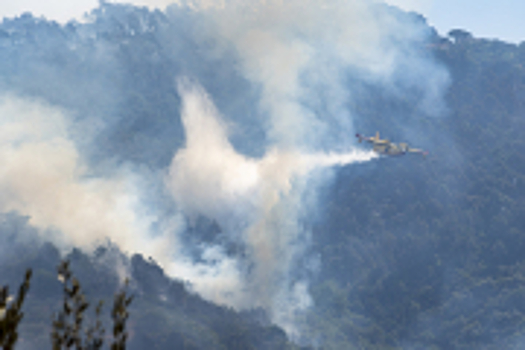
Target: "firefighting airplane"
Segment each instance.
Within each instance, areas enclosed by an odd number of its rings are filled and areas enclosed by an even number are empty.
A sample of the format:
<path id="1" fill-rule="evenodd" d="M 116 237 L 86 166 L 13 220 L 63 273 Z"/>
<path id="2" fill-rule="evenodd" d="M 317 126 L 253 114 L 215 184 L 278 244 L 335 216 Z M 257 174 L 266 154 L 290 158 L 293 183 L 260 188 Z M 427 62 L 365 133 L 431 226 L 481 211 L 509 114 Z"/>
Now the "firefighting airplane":
<path id="1" fill-rule="evenodd" d="M 360 134 L 356 134 L 356 136 L 360 142 L 365 141 L 373 144 L 373 150 L 377 153 L 382 155 L 395 156 L 404 155 L 408 153 L 418 153 L 425 156 L 429 153 L 421 149 L 412 148 L 406 143 L 393 143 L 388 140 L 384 139 L 380 139 L 379 132 L 376 132 L 376 135 L 371 137 L 366 137 Z"/>

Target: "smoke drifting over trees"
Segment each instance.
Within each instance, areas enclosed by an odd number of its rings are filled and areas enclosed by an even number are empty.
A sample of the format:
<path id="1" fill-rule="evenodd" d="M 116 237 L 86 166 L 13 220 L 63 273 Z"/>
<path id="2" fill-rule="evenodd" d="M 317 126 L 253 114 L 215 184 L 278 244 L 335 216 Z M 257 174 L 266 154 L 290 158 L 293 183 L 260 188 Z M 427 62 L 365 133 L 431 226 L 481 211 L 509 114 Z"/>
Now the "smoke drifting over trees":
<path id="1" fill-rule="evenodd" d="M 367 81 L 378 80 L 399 92 L 406 88 L 395 80 L 403 60 L 410 59 L 419 70 L 427 70 L 432 82 L 407 81 L 422 92 L 422 104 L 440 104 L 434 85 L 446 82 L 446 74 L 417 50 L 429 32 L 420 22 L 388 8 L 361 1 L 326 4 L 322 2 L 269 2 L 174 5 L 165 14 L 123 5 L 104 4 L 94 11 L 86 24 L 71 23 L 63 27 L 26 17 L 5 23 L 7 37 L 3 42 L 20 55 L 24 64 L 19 72 L 5 69 L 4 130 L 16 139 L 3 139 L 6 170 L 1 182 L 8 194 L 3 203 L 3 212 L 14 211 L 29 217 L 29 222 L 63 247 L 74 246 L 92 249 L 108 238 L 126 252 L 152 256 L 174 276 L 187 279 L 200 294 L 214 301 L 242 309 L 260 307 L 268 311 L 275 322 L 296 333 L 294 315 L 311 307 L 307 276 L 294 276 L 297 262 L 306 258 L 310 237 L 306 216 L 317 207 L 315 200 L 306 201 L 304 196 L 315 197 L 316 187 L 329 179 L 329 165 L 372 159 L 374 154 L 360 155 L 353 150 L 353 111 L 348 105 L 352 92 L 344 83 L 349 71 Z M 194 220 L 202 216 L 217 222 L 222 229 L 221 240 L 238 247 L 238 254 L 229 253 L 221 242 L 193 242 L 200 251 L 189 254 L 182 236 Z M 255 128 L 260 137 L 246 147 L 242 136 L 232 145 L 227 130 L 239 127 Z M 326 152 L 341 154 L 352 151 L 346 161 L 320 160 Z M 215 91 L 236 89 L 235 80 L 250 88 L 239 96 Z M 174 158 L 169 168 L 153 162 L 155 157 L 165 160 L 170 151 Z M 39 29 L 17 32 L 24 20 Z M 133 159 L 134 147 L 144 147 L 142 159 Z M 261 156 L 243 155 L 243 149 L 250 147 Z M 212 99 L 226 108 L 220 117 Z M 246 96 L 252 104 L 235 107 Z M 149 182 L 160 199 L 143 184 Z M 254 115 L 241 121 L 241 113 Z M 170 134 L 159 129 L 179 129 Z"/>
<path id="2" fill-rule="evenodd" d="M 183 280 L 187 288 L 207 300 L 240 311 L 259 309 L 296 341 L 333 348 L 373 346 L 435 344 L 421 334 L 434 331 L 433 320 L 447 319 L 457 291 L 471 288 L 456 277 L 462 273 L 475 274 L 480 250 L 489 245 L 482 234 L 497 221 L 509 232 L 522 232 L 517 216 L 521 193 L 520 156 L 511 140 L 519 140 L 518 116 L 523 110 L 522 47 L 482 41 L 454 31 L 450 39 L 439 38 L 420 16 L 366 1 L 307 1 L 183 3 L 161 11 L 102 2 L 83 22 L 60 25 L 27 15 L 2 21 L 0 37 L 0 209 L 4 215 L 0 262 L 5 265 L 24 244 L 51 242 L 64 254 L 75 247 L 94 257 L 99 245 L 115 246 L 125 254 L 150 256 L 171 277 Z M 355 144 L 354 132 L 373 133 L 377 130 L 388 137 L 430 149 L 430 158 L 385 159 Z M 137 261 L 122 257 L 107 260 L 123 275 L 137 272 Z M 167 288 L 143 292 L 168 300 Z M 509 161 L 494 169 L 493 151 Z M 495 176 L 486 169 L 494 170 L 506 185 L 489 185 Z M 483 173 L 488 183 L 474 181 Z M 489 149 L 486 137 L 499 147 Z M 511 194 L 504 191 L 507 185 L 517 190 Z M 477 227 L 480 236 L 465 227 Z M 472 88 L 480 78 L 485 84 Z"/>

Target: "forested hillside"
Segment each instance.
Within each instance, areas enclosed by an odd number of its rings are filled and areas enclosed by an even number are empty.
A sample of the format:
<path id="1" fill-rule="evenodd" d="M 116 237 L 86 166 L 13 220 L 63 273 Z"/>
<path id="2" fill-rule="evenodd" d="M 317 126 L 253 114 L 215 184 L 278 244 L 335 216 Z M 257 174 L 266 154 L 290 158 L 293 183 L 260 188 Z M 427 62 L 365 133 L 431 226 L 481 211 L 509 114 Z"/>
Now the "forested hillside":
<path id="1" fill-rule="evenodd" d="M 448 111 L 445 117 L 421 119 L 411 102 L 383 99 L 380 90 L 370 95 L 370 100 L 361 110 L 363 117 L 359 124 L 369 134 L 379 129 L 383 135 L 395 135 L 397 140 L 419 134 L 418 144 L 431 150 L 428 158 L 381 159 L 356 173 L 353 169 L 341 169 L 334 184 L 326 193 L 325 222 L 316 229 L 318 248 L 322 251 L 324 276 L 316 294 L 324 312 L 317 320 L 316 329 L 337 335 L 332 348 L 354 343 L 370 348 L 503 349 L 520 349 L 523 345 L 525 292 L 523 279 L 525 234 L 525 172 L 523 155 L 525 124 L 525 46 L 474 38 L 467 31 L 451 31 L 449 38 L 436 37 L 426 48 L 450 71 L 451 81 L 446 97 Z M 388 120 L 403 115 L 405 120 Z"/>
<path id="2" fill-rule="evenodd" d="M 343 82 L 352 96 L 343 107 L 351 111 L 354 130 L 367 135 L 379 131 L 383 137 L 429 150 L 429 156 L 380 157 L 366 163 L 337 166 L 315 196 L 320 204 L 299 224 L 311 233 L 307 259 L 294 261 L 300 271 L 291 276 L 298 280 L 305 275 L 312 279 L 308 289 L 313 302 L 306 312 L 300 314 L 299 333 L 291 342 L 285 331 L 274 324 L 262 308 L 241 312 L 206 301 L 193 290 L 190 281 L 169 278 L 153 258 L 121 251 L 112 243 L 103 242 L 93 254 L 62 244 L 58 227 L 33 227 L 30 216 L 0 202 L 3 213 L 0 225 L 0 282 L 15 287 L 22 279 L 25 268 L 32 267 L 35 273 L 26 304 L 19 348 L 38 349 L 49 343 L 51 316 L 60 306 L 60 286 L 54 270 L 65 253 L 93 305 L 100 299 L 110 300 L 124 274 L 131 276 L 131 292 L 136 295 L 131 308 L 129 349 L 294 349 L 300 346 L 327 349 L 521 349 L 525 344 L 525 162 L 525 43 L 515 45 L 477 38 L 462 30 L 455 30 L 441 38 L 418 15 L 395 14 L 424 26 L 429 34 L 417 41 L 417 54 L 449 74 L 443 105 L 426 106 L 423 87 L 397 78 L 404 87 L 398 91 L 378 79 L 362 79 L 362 73 L 348 70 Z M 262 88 L 242 75 L 233 55 L 219 55 L 206 40 L 196 41 L 191 30 L 202 31 L 191 12 L 168 10 L 164 12 L 102 2 L 85 24 L 71 22 L 65 26 L 29 15 L 4 20 L 0 26 L 0 86 L 2 95 L 15 95 L 56 105 L 72 115 L 74 143 L 90 168 L 87 177 L 116 172 L 115 167 L 129 168 L 147 180 L 142 189 L 147 195 L 148 216 L 155 209 L 159 218 L 169 217 L 175 211 L 163 186 L 165 174 L 155 170 L 167 168 L 175 152 L 186 143 L 180 112 L 182 102 L 174 78 L 188 73 L 208 91 L 221 113 L 228 116 L 232 145 L 246 156 L 261 157 L 268 137 L 257 106 Z M 227 257 L 239 255 L 250 271 L 249 249 L 225 235 L 217 220 L 199 217 L 189 219 L 181 240 L 195 256 L 210 242 L 224 244 Z M 403 68 L 408 76 L 420 76 L 410 71 L 421 68 L 407 63 Z M 352 140 L 353 132 L 342 142 L 366 149 Z"/>

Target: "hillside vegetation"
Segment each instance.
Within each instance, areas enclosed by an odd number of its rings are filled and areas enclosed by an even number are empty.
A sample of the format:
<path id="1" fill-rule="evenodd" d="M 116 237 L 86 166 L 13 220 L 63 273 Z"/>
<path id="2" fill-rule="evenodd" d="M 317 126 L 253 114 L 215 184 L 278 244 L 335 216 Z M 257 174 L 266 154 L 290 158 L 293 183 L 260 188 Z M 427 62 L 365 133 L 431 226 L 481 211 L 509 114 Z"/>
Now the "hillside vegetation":
<path id="1" fill-rule="evenodd" d="M 382 159 L 356 172 L 351 169 L 341 169 L 333 186 L 326 193 L 325 223 L 316 228 L 318 248 L 322 252 L 324 277 L 317 290 L 317 300 L 324 310 L 321 317 L 314 317 L 319 334 L 334 334 L 330 347 L 335 349 L 358 344 L 355 348 L 494 349 L 521 349 L 525 322 L 524 254 L 525 240 L 525 157 L 525 46 L 473 38 L 467 31 L 451 31 L 449 38 L 437 37 L 425 48 L 449 69 L 451 84 L 446 95 L 448 111 L 443 118 L 422 118 L 413 107 L 413 101 L 390 100 L 374 87 L 368 87 L 370 99 L 360 110 L 363 118 L 357 123 L 367 134 L 378 130 L 396 140 L 421 134 L 418 146 L 430 149 L 429 158 Z"/>

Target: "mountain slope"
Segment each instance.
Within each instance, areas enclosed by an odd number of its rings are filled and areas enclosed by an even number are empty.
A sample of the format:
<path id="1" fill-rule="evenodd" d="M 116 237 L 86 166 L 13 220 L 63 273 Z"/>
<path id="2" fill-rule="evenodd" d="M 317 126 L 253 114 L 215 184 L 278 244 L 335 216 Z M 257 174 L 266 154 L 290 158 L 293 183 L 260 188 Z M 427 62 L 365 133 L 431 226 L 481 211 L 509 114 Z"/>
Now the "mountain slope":
<path id="1" fill-rule="evenodd" d="M 294 278 L 315 274 L 310 290 L 314 307 L 302 318 L 305 342 L 327 349 L 414 349 L 425 348 L 484 349 L 521 348 L 524 328 L 525 297 L 523 279 L 525 235 L 525 160 L 523 154 L 525 124 L 525 44 L 515 45 L 475 38 L 465 31 L 454 31 L 445 39 L 434 34 L 420 42 L 417 53 L 449 72 L 449 85 L 445 94 L 445 106 L 422 106 L 426 92 L 411 80 L 421 78 L 409 59 L 398 79 L 405 89 L 398 89 L 350 70 L 342 79 L 352 95 L 347 102 L 356 129 L 366 135 L 380 131 L 382 136 L 430 150 L 429 157 L 380 158 L 370 163 L 337 167 L 318 195 L 321 205 L 299 224 L 312 231 L 311 255 L 320 263 L 296 262 L 301 268 Z M 73 23 L 63 26 L 27 15 L 3 21 L 0 27 L 0 88 L 3 94 L 14 94 L 30 99 L 41 99 L 66 110 L 74 120 L 74 142 L 91 167 L 88 177 L 115 172 L 115 168 L 137 167 L 146 175 L 147 207 L 159 210 L 158 217 L 169 217 L 175 210 L 165 189 L 162 172 L 185 141 L 180 114 L 181 101 L 174 78 L 189 72 L 207 89 L 220 111 L 230 117 L 232 146 L 250 156 L 262 156 L 267 135 L 257 106 L 262 90 L 241 74 L 234 55 L 205 55 L 209 43 L 195 40 L 192 13 L 150 11 L 143 8 L 102 3 L 86 24 Z M 137 254 L 128 260 L 110 245 L 91 256 L 75 249 L 69 256 L 91 302 L 104 298 L 107 304 L 120 283 L 115 266 L 132 276 L 132 290 L 137 296 L 131 308 L 130 348 L 241 349 L 285 349 L 294 347 L 280 328 L 271 325 L 262 311 L 241 314 L 206 301 L 187 290 L 182 282 L 167 278 L 159 266 Z M 28 266 L 36 272 L 27 303 L 21 343 L 22 348 L 39 348 L 49 341 L 50 315 L 59 308 L 60 287 L 54 271 L 60 256 L 56 247 L 34 237 L 60 237 L 53 227 L 38 233 L 29 219 L 14 213 L 4 215 L 1 228 L 0 279 L 15 287 Z M 184 242 L 208 243 L 225 239 L 216 221 L 193 217 L 183 235 Z M 242 246 L 227 242 L 227 254 L 246 254 Z"/>

